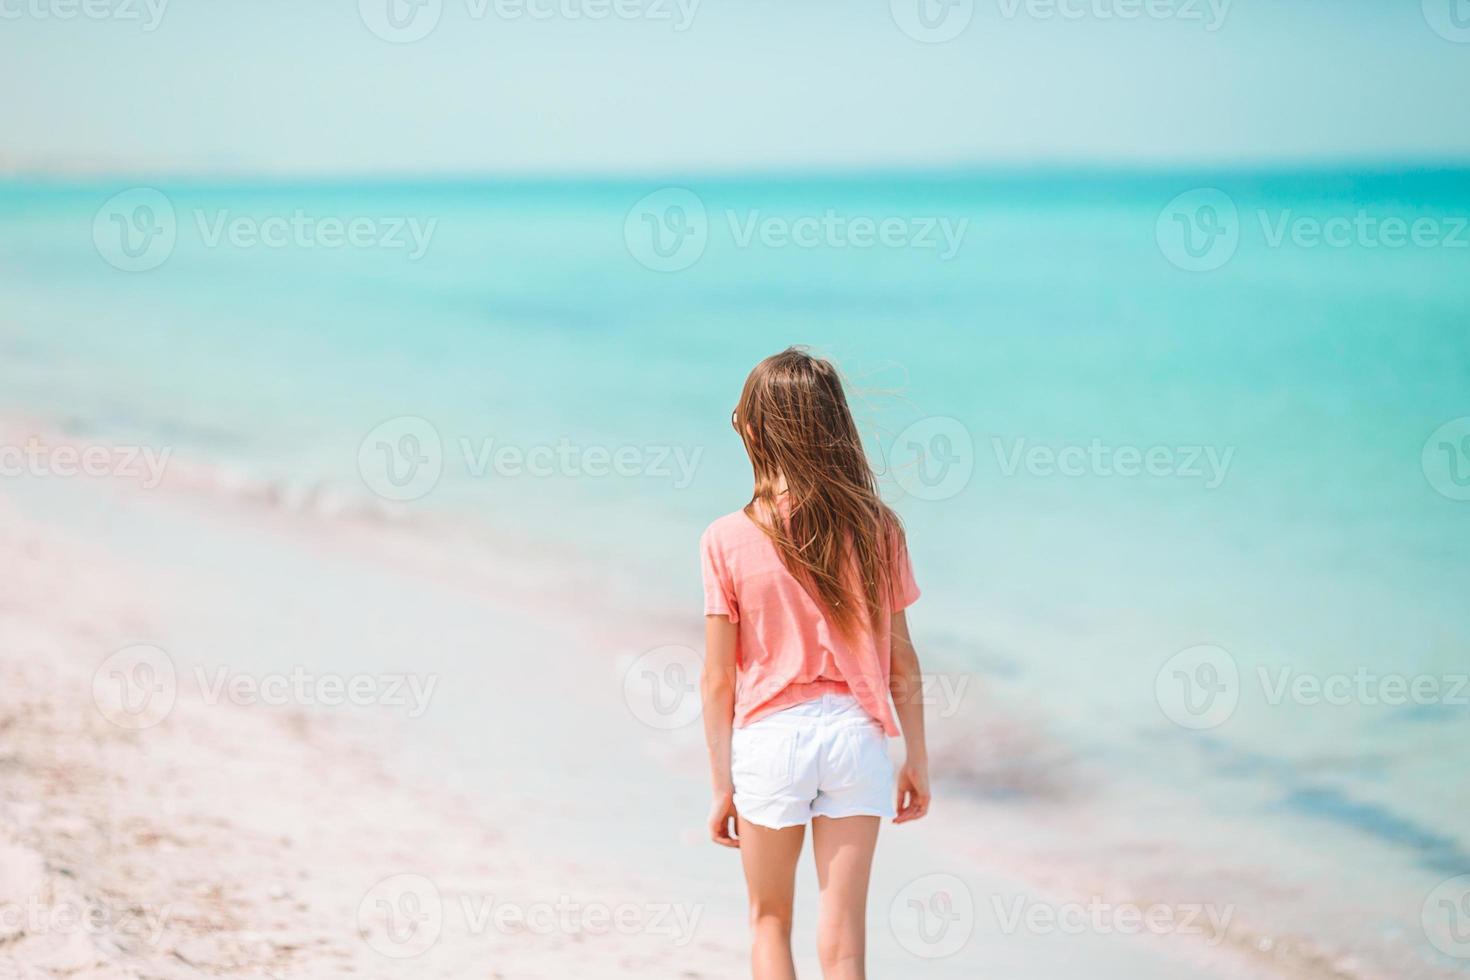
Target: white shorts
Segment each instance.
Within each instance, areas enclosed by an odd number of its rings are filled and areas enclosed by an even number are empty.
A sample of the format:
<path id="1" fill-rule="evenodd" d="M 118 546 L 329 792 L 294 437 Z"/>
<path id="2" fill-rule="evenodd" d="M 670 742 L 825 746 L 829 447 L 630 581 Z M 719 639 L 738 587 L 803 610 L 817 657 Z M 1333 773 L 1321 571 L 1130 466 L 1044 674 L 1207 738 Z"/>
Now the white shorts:
<path id="1" fill-rule="evenodd" d="M 885 733 L 852 696 L 828 694 L 763 717 L 732 732 L 732 769 L 735 808 L 743 819 L 774 830 L 804 824 L 816 815 L 836 818 L 860 815 L 893 817 L 895 781 Z"/>

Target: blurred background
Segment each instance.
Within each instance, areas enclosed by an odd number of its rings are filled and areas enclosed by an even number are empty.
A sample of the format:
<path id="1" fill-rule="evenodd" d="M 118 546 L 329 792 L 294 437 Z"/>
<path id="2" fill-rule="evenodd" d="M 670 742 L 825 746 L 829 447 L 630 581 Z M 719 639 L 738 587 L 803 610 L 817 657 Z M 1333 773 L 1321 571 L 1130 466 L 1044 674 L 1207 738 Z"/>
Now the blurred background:
<path id="1" fill-rule="evenodd" d="M 403 670 L 439 679 L 432 709 L 383 740 L 399 764 L 521 814 L 503 848 L 606 861 L 600 827 L 679 895 L 739 910 L 737 870 L 697 840 L 706 778 L 689 679 L 698 668 L 697 534 L 749 498 L 749 469 L 728 415 L 753 363 L 791 344 L 806 344 L 842 368 L 886 494 L 905 520 L 924 601 L 910 615 L 935 691 L 936 828 L 880 866 L 872 923 L 882 974 L 1152 975 L 1128 957 L 1097 959 L 1086 942 L 1126 929 L 1009 927 L 990 898 L 994 874 L 1049 902 L 1163 903 L 1231 911 L 1233 926 L 1170 939 L 1169 967 L 1257 976 L 1432 977 L 1470 973 L 1470 784 L 1459 749 L 1470 735 L 1470 101 L 1470 10 L 1462 1 L 908 0 L 852 5 L 705 0 L 387 0 L 229 5 L 208 0 L 13 0 L 0 31 L 0 415 L 6 434 L 2 491 L 16 511 L 203 590 L 150 635 L 100 639 L 91 656 L 143 639 L 188 662 L 249 672 Z M 954 876 L 968 892 L 966 944 L 937 947 L 907 904 L 926 874 Z M 98 470 L 69 480 L 60 446 L 98 449 Z M 1028 928 L 1041 952 L 996 953 Z M 672 962 L 719 976 L 693 945 Z"/>

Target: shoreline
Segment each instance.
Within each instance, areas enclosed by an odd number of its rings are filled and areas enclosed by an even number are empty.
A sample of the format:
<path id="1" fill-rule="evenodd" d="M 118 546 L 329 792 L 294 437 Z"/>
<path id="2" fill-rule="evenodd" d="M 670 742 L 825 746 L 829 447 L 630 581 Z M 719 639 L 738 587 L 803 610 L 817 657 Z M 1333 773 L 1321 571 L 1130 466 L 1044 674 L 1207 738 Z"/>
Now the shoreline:
<path id="1" fill-rule="evenodd" d="M 313 977 L 351 962 L 378 971 L 445 964 L 446 975 L 500 956 L 516 976 L 563 976 L 570 956 L 592 976 L 622 976 L 663 965 L 702 977 L 743 976 L 743 922 L 738 869 L 698 835 L 705 801 L 697 726 L 662 732 L 638 721 L 612 692 L 647 633 L 569 616 L 567 607 L 534 602 L 537 589 L 495 591 L 509 576 L 495 568 L 473 569 L 391 525 L 316 526 L 313 515 L 219 504 L 193 487 L 142 496 L 127 487 L 78 485 L 42 504 L 52 520 L 22 521 L 10 505 L 0 510 L 0 540 L 31 584 L 44 582 L 72 619 L 58 623 L 23 598 L 5 607 L 7 634 L 33 637 L 30 657 L 4 651 L 6 729 L 25 731 L 58 716 L 72 723 L 21 742 L 4 771 L 3 797 L 42 799 L 69 832 L 38 830 L 37 813 L 7 809 L 7 838 L 35 893 L 51 895 L 79 849 L 104 855 L 103 830 L 124 821 L 155 865 L 99 857 L 86 902 L 149 911 L 202 864 L 217 864 L 222 888 L 249 897 L 233 921 L 198 913 L 142 950 L 109 937 L 89 954 L 69 935 L 63 948 L 31 936 L 0 945 L 0 954 L 98 956 L 94 970 L 129 969 L 118 957 L 147 956 L 154 969 L 254 969 L 267 976 L 278 959 Z M 1016 900 L 1055 908 L 1088 901 L 1088 890 L 1115 906 L 1180 900 L 1176 889 L 1108 871 L 1114 857 L 1015 853 L 1004 844 L 975 843 L 974 829 L 1022 825 L 1049 812 L 1031 764 L 1070 786 L 1066 755 L 1029 723 L 989 704 L 995 714 L 978 730 L 956 723 L 936 726 L 935 749 L 957 753 L 979 784 L 1037 796 L 1037 807 L 966 803 L 959 793 L 922 835 L 886 828 L 871 908 L 875 971 L 914 969 L 912 939 L 894 933 L 894 911 L 916 879 L 958 873 L 974 894 L 973 936 L 962 955 L 923 962 L 938 977 L 973 975 L 977 960 L 1015 976 L 1048 976 L 1080 954 L 1103 976 L 1170 977 L 1185 962 L 1200 976 L 1322 978 L 1389 976 L 1301 939 L 1253 930 L 1242 916 L 1227 937 L 1039 934 L 998 921 Z M 96 715 L 87 674 L 110 649 L 152 637 L 167 643 L 187 669 L 186 649 L 257 675 L 312 657 L 319 671 L 383 667 L 432 672 L 480 692 L 460 702 L 445 688 L 426 720 L 379 714 L 334 719 L 330 711 L 205 704 L 182 682 L 176 709 L 161 726 L 127 733 Z M 422 959 L 386 959 L 359 935 L 351 911 L 379 880 L 407 873 L 437 883 L 445 935 Z M 556 926 L 550 933 L 486 931 L 486 896 L 522 894 L 512 909 L 555 909 L 557 903 L 636 910 L 647 928 L 625 936 Z M 317 609 L 289 608 L 293 590 L 272 571 L 285 567 L 312 583 L 344 581 Z M 277 908 L 293 892 L 276 841 L 301 856 L 312 896 L 304 911 Z M 81 759 L 92 780 L 84 785 L 42 788 L 65 760 Z M 672 618 L 654 631 L 694 644 L 694 627 Z M 179 798 L 197 809 L 148 814 L 148 807 Z M 668 924 L 696 930 L 686 945 L 671 945 Z M 284 620 L 251 636 L 258 609 Z M 407 839 L 386 854 L 380 838 L 385 827 Z M 491 744 L 465 744 L 465 731 L 483 731 Z M 158 554 L 129 552 L 140 539 L 159 546 Z M 534 655 L 508 660 L 495 652 L 518 647 Z M 414 651 L 415 639 L 457 649 Z M 275 797 L 309 799 L 309 805 L 277 806 Z M 639 813 L 638 799 L 660 800 L 655 811 Z M 556 712 L 539 711 L 535 699 L 552 698 Z M 522 688 L 501 690 L 509 669 Z M 362 643 L 383 631 L 382 651 Z M 156 768 L 159 746 L 172 768 Z"/>

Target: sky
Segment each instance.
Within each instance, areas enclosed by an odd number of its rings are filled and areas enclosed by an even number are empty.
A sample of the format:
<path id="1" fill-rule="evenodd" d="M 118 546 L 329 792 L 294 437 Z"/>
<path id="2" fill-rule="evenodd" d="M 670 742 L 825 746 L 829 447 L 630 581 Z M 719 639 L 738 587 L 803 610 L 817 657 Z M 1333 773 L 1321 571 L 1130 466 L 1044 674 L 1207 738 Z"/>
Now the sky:
<path id="1" fill-rule="evenodd" d="M 535 0 L 0 0 L 0 167 L 10 171 L 414 175 L 650 174 L 1044 164 L 1154 166 L 1470 160 L 1470 0 Z"/>

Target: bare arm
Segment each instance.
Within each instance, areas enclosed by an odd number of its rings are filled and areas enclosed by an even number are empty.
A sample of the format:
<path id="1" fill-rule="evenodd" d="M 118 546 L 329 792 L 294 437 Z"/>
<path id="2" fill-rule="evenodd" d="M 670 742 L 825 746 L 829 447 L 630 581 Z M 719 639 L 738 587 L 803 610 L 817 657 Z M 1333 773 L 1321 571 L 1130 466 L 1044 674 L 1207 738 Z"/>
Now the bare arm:
<path id="1" fill-rule="evenodd" d="M 910 636 L 905 614 L 901 611 L 893 615 L 891 631 L 890 688 L 908 754 L 897 779 L 896 824 L 922 818 L 927 812 L 930 801 L 926 742 L 924 721 L 922 677 L 918 657 Z"/>
<path id="2" fill-rule="evenodd" d="M 739 847 L 732 825 L 735 818 L 731 769 L 731 736 L 733 728 L 735 697 L 737 628 L 725 615 L 707 615 L 706 620 L 706 650 L 700 684 L 705 732 L 710 764 L 714 799 L 709 824 L 710 837 L 715 843 L 730 847 Z"/>

